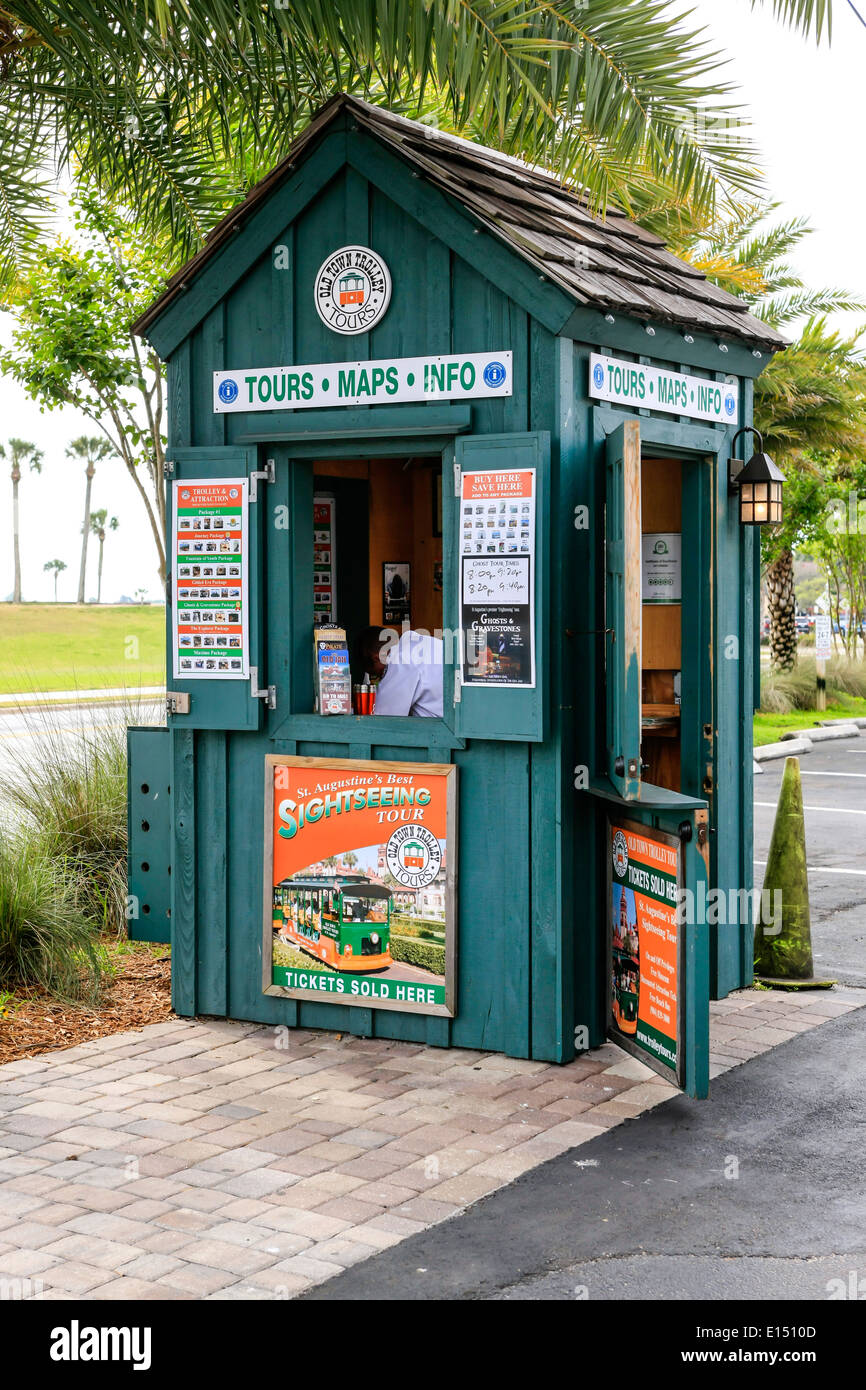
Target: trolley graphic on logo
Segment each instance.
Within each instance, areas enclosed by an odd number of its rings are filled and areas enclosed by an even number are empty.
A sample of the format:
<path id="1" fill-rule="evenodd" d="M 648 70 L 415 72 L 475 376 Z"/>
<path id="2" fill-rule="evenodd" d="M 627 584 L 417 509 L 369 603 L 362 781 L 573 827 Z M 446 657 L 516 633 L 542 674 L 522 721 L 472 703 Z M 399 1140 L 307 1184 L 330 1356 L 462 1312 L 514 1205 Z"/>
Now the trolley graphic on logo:
<path id="1" fill-rule="evenodd" d="M 366 276 L 357 272 L 352 272 L 339 278 L 339 287 L 338 300 L 341 307 L 354 304 L 362 305 L 367 297 L 368 283 Z"/>

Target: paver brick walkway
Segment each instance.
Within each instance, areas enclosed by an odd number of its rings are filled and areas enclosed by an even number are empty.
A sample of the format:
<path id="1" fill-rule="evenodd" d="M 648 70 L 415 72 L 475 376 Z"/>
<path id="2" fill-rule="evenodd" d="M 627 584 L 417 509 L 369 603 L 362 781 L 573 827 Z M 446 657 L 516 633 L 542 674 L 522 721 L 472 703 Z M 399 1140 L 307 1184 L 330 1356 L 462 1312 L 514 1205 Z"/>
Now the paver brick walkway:
<path id="1" fill-rule="evenodd" d="M 0 1286 L 5 1297 L 113 1299 L 287 1298 L 435 1222 L 445 1219 L 529 1169 L 672 1096 L 672 1086 L 610 1043 L 560 1067 L 502 1056 L 223 1021 L 178 1019 L 0 1068 Z M 866 1001 L 866 990 L 792 995 L 746 990 L 712 1006 L 713 1075 Z"/>

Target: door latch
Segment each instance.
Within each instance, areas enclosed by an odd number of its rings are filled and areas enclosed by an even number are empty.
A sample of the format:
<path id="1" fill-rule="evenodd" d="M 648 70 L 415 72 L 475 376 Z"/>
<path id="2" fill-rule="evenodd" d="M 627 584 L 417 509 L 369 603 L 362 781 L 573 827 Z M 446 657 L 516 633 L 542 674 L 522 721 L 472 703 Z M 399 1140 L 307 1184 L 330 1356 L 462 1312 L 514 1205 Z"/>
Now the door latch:
<path id="1" fill-rule="evenodd" d="M 250 666 L 250 694 L 252 698 L 264 700 L 267 708 L 272 710 L 276 708 L 277 700 L 275 684 L 264 687 L 259 687 L 258 680 L 258 667 Z"/>
<path id="2" fill-rule="evenodd" d="M 170 691 L 166 691 L 166 711 L 168 715 L 173 715 L 188 714 L 190 711 L 190 696 L 189 692 Z"/>
<path id="3" fill-rule="evenodd" d="M 252 471 L 249 476 L 249 499 L 250 503 L 254 503 L 258 501 L 258 481 L 261 480 L 270 484 L 275 483 L 275 460 L 271 458 L 266 461 L 266 466 L 264 470 L 260 470 Z"/>

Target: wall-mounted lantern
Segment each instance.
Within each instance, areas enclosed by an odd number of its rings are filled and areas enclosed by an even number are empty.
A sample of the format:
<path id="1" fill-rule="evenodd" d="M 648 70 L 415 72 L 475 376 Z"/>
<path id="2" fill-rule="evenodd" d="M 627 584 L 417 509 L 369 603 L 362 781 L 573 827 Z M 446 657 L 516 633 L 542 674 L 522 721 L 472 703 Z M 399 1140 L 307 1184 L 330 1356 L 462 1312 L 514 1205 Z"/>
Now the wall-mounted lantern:
<path id="1" fill-rule="evenodd" d="M 740 523 L 744 525 L 781 524 L 783 511 L 782 500 L 784 476 L 769 456 L 763 450 L 763 440 L 759 431 L 751 427 L 742 427 L 733 437 L 732 450 L 741 434 L 751 433 L 757 436 L 759 449 L 745 465 L 735 457 L 729 459 L 729 492 L 739 494 Z"/>

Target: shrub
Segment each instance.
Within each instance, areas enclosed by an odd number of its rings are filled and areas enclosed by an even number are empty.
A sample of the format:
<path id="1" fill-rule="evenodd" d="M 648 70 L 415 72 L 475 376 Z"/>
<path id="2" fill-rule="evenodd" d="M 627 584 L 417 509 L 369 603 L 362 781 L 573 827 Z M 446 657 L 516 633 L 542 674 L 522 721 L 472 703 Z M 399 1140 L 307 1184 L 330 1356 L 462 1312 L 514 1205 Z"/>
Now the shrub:
<path id="1" fill-rule="evenodd" d="M 0 840 L 0 990 L 37 986 L 67 999 L 94 1002 L 98 996 L 102 980 L 109 968 L 106 954 L 100 945 L 97 931 L 77 903 L 73 884 L 67 880 L 62 869 L 45 857 L 38 842 L 24 835 Z"/>
<path id="2" fill-rule="evenodd" d="M 763 670 L 761 680 L 761 712 L 784 714 L 797 710 L 813 710 L 816 706 L 816 663 L 813 655 L 800 659 L 793 670 L 785 672 L 769 669 Z M 866 662 L 850 661 L 843 657 L 835 657 L 826 663 L 827 672 L 826 677 L 828 703 L 846 703 L 846 697 L 866 698 Z"/>
<path id="3" fill-rule="evenodd" d="M 127 841 L 126 782 L 127 776 L 126 723 L 143 721 L 137 708 L 129 706 L 98 712 L 101 722 L 93 723 L 94 710 L 61 711 L 44 706 L 20 711 L 28 735 L 10 750 L 8 766 L 0 773 L 0 801 L 14 814 L 22 835 L 64 881 L 73 901 L 91 924 L 123 934 L 126 928 L 126 869 Z"/>
<path id="4" fill-rule="evenodd" d="M 396 961 L 414 965 L 429 970 L 438 975 L 445 975 L 445 947 L 436 943 L 395 935 L 392 931 L 390 944 L 392 958 Z"/>

